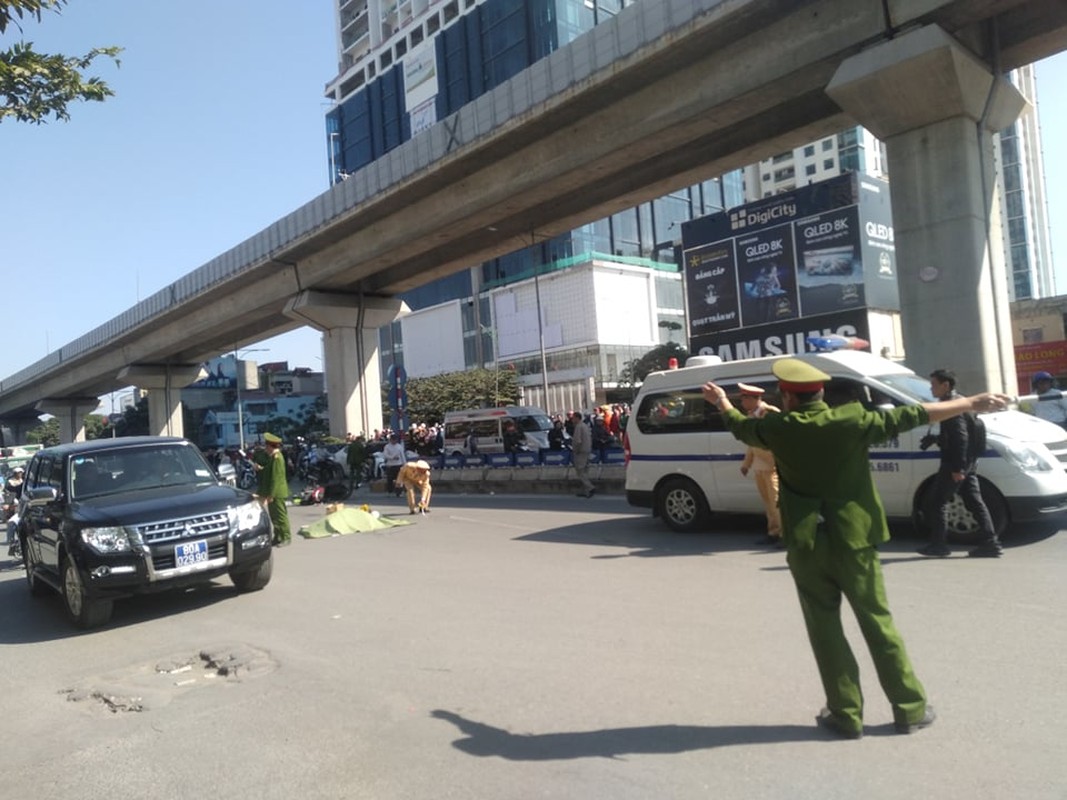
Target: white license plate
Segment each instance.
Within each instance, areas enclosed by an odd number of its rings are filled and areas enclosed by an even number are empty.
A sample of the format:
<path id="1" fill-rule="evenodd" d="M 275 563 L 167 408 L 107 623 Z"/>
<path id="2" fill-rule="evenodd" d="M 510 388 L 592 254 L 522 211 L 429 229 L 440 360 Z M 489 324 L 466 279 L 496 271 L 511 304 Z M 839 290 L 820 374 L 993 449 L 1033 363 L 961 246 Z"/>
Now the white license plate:
<path id="1" fill-rule="evenodd" d="M 209 556 L 208 551 L 208 543 L 204 540 L 197 541 L 179 544 L 175 546 L 175 567 L 189 566 L 208 561 Z"/>

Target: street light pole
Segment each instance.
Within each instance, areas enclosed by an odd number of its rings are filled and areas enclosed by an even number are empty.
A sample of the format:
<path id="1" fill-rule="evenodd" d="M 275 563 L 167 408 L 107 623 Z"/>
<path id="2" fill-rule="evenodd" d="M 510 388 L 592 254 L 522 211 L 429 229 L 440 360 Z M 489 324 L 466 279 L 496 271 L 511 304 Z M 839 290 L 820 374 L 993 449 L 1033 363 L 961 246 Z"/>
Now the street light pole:
<path id="1" fill-rule="evenodd" d="M 238 348 L 235 346 L 233 350 L 235 374 L 236 400 L 238 423 L 239 443 L 239 447 L 242 452 L 245 450 L 245 444 L 243 418 L 243 409 L 241 395 L 241 388 L 240 359 L 238 353 Z M 246 354 L 250 352 L 266 352 L 269 348 L 246 348 L 244 351 Z"/>

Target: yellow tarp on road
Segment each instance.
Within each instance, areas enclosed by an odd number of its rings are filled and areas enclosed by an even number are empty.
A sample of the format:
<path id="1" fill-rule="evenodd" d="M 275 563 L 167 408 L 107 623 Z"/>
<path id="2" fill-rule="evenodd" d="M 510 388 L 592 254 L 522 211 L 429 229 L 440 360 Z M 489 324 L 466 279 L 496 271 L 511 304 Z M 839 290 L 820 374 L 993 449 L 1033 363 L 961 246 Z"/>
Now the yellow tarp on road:
<path id="1" fill-rule="evenodd" d="M 398 526 L 412 524 L 410 520 L 401 520 L 377 515 L 376 513 L 347 507 L 327 515 L 320 521 L 301 527 L 297 533 L 306 538 L 320 538 L 354 533 L 376 531 Z"/>

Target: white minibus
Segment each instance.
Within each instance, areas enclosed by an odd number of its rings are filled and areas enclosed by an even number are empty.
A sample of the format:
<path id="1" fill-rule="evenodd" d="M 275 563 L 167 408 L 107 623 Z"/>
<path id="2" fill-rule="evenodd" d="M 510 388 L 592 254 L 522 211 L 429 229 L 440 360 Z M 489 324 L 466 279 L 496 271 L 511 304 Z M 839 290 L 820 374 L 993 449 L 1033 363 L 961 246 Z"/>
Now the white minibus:
<path id="1" fill-rule="evenodd" d="M 533 451 L 548 448 L 548 432 L 552 427 L 552 423 L 546 411 L 536 407 L 505 406 L 446 412 L 444 419 L 444 451 L 446 455 L 470 454 L 467 444 L 469 433 L 476 437 L 477 453 L 504 453 L 504 429 L 508 421 L 514 422 L 518 430 L 525 435 L 525 446 Z"/>
<path id="2" fill-rule="evenodd" d="M 713 356 L 694 356 L 684 368 L 649 374 L 635 399 L 623 446 L 627 451 L 626 494 L 630 505 L 649 508 L 675 532 L 704 529 L 715 512 L 762 514 L 762 505 L 755 486 L 739 469 L 746 447 L 727 432 L 719 412 L 702 398 L 701 387 L 710 379 L 724 387 L 737 407 L 736 384 L 740 382 L 765 387 L 767 401 L 776 405 L 777 381 L 770 370 L 777 357 L 723 362 Z M 1012 522 L 1034 521 L 1067 511 L 1067 433 L 1058 426 L 1015 410 L 982 415 L 987 430 L 987 449 L 977 465 L 982 492 L 999 534 Z M 798 356 L 832 376 L 825 388 L 825 400 L 831 406 L 855 400 L 870 408 L 933 401 L 928 381 L 901 364 L 861 351 L 843 350 Z M 911 519 L 922 533 L 928 530 L 924 516 L 929 491 L 941 457 L 938 448 L 921 449 L 923 435 L 937 432 L 937 425 L 916 428 L 870 450 L 870 466 L 888 518 Z M 958 497 L 950 509 L 950 535 L 959 539 L 977 532 L 973 518 Z M 960 387 L 979 392 L 986 387 Z"/>

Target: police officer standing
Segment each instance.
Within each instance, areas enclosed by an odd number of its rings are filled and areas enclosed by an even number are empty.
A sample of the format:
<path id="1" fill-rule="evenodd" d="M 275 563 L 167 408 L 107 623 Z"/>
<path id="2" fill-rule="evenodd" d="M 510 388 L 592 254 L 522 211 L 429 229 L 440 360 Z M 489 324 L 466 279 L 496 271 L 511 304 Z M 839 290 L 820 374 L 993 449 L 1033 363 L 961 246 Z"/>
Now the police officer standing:
<path id="1" fill-rule="evenodd" d="M 267 509 L 273 525 L 273 545 L 280 547 L 288 546 L 291 542 L 291 534 L 287 510 L 285 502 L 289 494 L 285 460 L 281 450 L 282 439 L 275 434 L 265 433 L 264 438 L 268 459 L 260 474 L 258 492 Z"/>
<path id="2" fill-rule="evenodd" d="M 749 446 L 743 459 L 740 469 L 743 476 L 747 476 L 751 471 L 763 504 L 767 521 L 767 535 L 758 543 L 766 545 L 782 547 L 781 530 L 781 520 L 778 508 L 778 478 L 772 453 L 765 448 Z M 778 413 L 780 409 L 763 401 L 764 390 L 760 387 L 743 383 L 739 383 L 741 409 L 751 418 L 760 418 L 771 412 Z"/>
<path id="3" fill-rule="evenodd" d="M 903 431 L 970 411 L 991 411 L 1006 408 L 1010 397 L 986 394 L 934 403 L 870 410 L 855 402 L 831 408 L 823 401 L 823 385 L 830 377 L 809 363 L 792 357 L 775 361 L 772 370 L 778 380 L 785 413 L 749 419 L 731 405 L 725 390 L 711 381 L 702 388 L 705 399 L 719 408 L 729 431 L 740 441 L 772 450 L 779 473 L 779 502 L 788 559 L 827 702 L 815 722 L 837 736 L 855 739 L 863 735 L 863 702 L 858 666 L 843 631 L 840 615 L 842 595 L 849 601 L 865 638 L 881 684 L 891 704 L 896 732 L 908 734 L 932 724 L 936 716 L 914 671 L 889 610 L 876 546 L 890 538 L 884 510 L 871 477 L 868 446 L 893 438 Z"/>
<path id="4" fill-rule="evenodd" d="M 934 482 L 927 511 L 930 515 L 931 543 L 917 551 L 923 555 L 942 558 L 952 553 L 947 543 L 948 508 L 955 495 L 959 494 L 965 506 L 978 524 L 982 535 L 982 543 L 968 553 L 973 557 L 1000 557 L 1002 550 L 989 512 L 982 497 L 976 471 L 977 461 L 985 445 L 984 425 L 972 412 L 941 421 L 937 442 L 941 453 L 940 467 Z M 961 397 L 955 390 L 956 379 L 953 372 L 940 368 L 929 375 L 933 396 L 941 402 L 950 401 Z"/>

